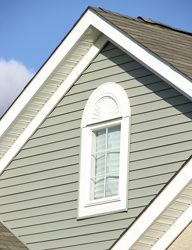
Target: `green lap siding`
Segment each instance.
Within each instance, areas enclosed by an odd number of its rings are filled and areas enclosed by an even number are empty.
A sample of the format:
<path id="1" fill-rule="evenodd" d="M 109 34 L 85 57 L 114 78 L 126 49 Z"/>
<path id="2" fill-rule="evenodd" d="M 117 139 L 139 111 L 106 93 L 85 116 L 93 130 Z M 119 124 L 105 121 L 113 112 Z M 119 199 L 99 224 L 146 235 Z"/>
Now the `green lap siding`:
<path id="1" fill-rule="evenodd" d="M 192 104 L 189 100 L 119 49 L 109 43 L 95 59 L 37 130 L 10 164 L 0 178 L 0 216 L 7 227 L 32 250 L 64 249 L 69 250 L 108 250 L 115 241 L 153 199 L 190 156 L 192 149 L 192 127 L 191 116 Z M 90 95 L 97 87 L 106 82 L 115 82 L 119 84 L 126 90 L 131 106 L 131 114 L 129 172 L 128 193 L 128 211 L 101 215 L 81 220 L 77 220 L 79 176 L 80 145 L 80 138 L 81 132 L 80 127 L 83 110 Z"/>

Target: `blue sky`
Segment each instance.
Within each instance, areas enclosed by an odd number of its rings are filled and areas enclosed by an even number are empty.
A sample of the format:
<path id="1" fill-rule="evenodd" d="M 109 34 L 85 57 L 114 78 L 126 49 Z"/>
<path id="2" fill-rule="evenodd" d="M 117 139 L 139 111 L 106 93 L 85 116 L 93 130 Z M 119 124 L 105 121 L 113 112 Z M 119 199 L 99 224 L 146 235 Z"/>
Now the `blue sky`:
<path id="1" fill-rule="evenodd" d="M 0 0 L 0 90 L 0 117 L 10 104 L 19 93 L 33 74 L 37 71 L 66 34 L 88 6 L 100 7 L 134 17 L 141 16 L 150 18 L 173 26 L 182 29 L 192 32 L 192 17 L 191 13 L 192 7 L 192 0 L 138 0 Z"/>

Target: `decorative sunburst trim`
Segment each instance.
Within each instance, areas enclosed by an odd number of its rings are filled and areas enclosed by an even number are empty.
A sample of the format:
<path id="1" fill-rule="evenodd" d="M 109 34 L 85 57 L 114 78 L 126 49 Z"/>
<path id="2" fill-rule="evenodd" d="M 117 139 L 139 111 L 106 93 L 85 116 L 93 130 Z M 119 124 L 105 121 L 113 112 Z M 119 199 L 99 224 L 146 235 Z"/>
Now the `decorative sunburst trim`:
<path id="1" fill-rule="evenodd" d="M 95 105 L 91 116 L 91 119 L 93 123 L 96 122 L 100 122 L 100 121 L 112 119 L 120 116 L 119 108 L 117 103 L 113 98 L 109 96 L 105 96 L 98 100 Z"/>
<path id="2" fill-rule="evenodd" d="M 81 127 L 85 127 L 88 125 L 94 124 L 100 122 L 106 121 L 117 118 L 129 117 L 131 112 L 130 111 L 130 106 L 128 98 L 126 93 L 123 88 L 119 85 L 113 82 L 108 82 L 110 83 L 105 83 L 98 87 L 91 95 L 88 100 L 84 110 L 82 120 Z"/>

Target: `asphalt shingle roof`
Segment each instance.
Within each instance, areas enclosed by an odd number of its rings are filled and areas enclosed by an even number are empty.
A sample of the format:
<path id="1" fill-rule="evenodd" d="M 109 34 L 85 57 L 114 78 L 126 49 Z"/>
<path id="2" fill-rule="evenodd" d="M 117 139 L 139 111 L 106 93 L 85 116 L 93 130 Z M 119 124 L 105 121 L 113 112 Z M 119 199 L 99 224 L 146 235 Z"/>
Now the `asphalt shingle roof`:
<path id="1" fill-rule="evenodd" d="M 7 249 L 14 250 L 27 250 L 29 249 L 25 247 L 11 232 L 1 223 L 0 224 L 0 249 L 3 250 L 9 250 Z"/>
<path id="2" fill-rule="evenodd" d="M 192 33 L 179 30 L 163 24 L 147 19 L 139 17 L 137 18 L 132 18 L 105 10 L 95 8 L 91 8 L 93 11 L 106 20 L 125 33 L 126 33 L 149 50 L 154 53 L 159 57 L 164 60 L 170 65 L 178 70 L 187 77 L 192 78 Z"/>

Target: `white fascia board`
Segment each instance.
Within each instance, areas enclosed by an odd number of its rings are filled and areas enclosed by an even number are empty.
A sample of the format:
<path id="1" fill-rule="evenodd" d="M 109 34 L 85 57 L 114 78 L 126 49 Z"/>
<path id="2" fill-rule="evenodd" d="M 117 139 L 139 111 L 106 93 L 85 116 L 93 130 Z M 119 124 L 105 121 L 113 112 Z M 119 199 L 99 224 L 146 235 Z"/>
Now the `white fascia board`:
<path id="1" fill-rule="evenodd" d="M 53 71 L 61 61 L 70 51 L 73 47 L 78 41 L 88 28 L 90 25 L 90 21 L 89 15 L 84 15 L 56 50 L 51 56 L 46 63 L 32 80 L 30 83 L 19 97 L 12 106 L 3 117 L 0 123 L 0 137 L 5 132 L 27 104 L 31 99 L 34 95 L 40 88 Z"/>
<path id="2" fill-rule="evenodd" d="M 109 39 L 119 47 L 119 46 L 125 51 L 136 59 L 153 72 L 166 81 L 174 87 L 183 94 L 187 96 L 188 98 L 192 99 L 192 82 L 167 63 L 159 58 L 153 53 L 146 49 L 127 34 L 125 34 L 103 19 L 99 17 L 99 16 L 92 12 L 90 15 L 91 19 L 91 24 L 100 31 L 104 34 L 109 37 Z"/>
<path id="3" fill-rule="evenodd" d="M 38 127 L 43 121 L 53 108 L 61 99 L 70 88 L 95 57 L 100 51 L 107 41 L 106 37 L 102 35 L 90 49 L 87 53 L 72 71 L 71 73 L 47 102 L 44 106 L 24 131 L 15 142 L 12 146 L 3 157 L 0 162 L 0 175 L 2 172 L 10 162 L 13 158 L 19 151 L 20 149 L 35 131 Z"/>
<path id="4" fill-rule="evenodd" d="M 188 209 L 182 214 L 170 228 L 157 242 L 151 249 L 152 250 L 163 250 L 167 249 L 172 242 L 177 238 L 188 225 L 191 222 L 192 218 L 192 205 L 190 205 Z"/>
<path id="5" fill-rule="evenodd" d="M 190 159 L 179 173 L 167 186 L 152 203 L 135 222 L 130 228 L 116 243 L 112 248 L 111 250 L 126 250 L 131 248 L 141 236 L 149 227 L 161 214 L 176 197 L 187 185 L 187 184 L 191 182 L 192 178 L 192 170 L 191 172 L 192 164 L 192 159 Z"/>

